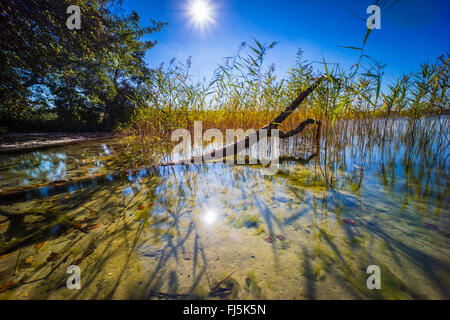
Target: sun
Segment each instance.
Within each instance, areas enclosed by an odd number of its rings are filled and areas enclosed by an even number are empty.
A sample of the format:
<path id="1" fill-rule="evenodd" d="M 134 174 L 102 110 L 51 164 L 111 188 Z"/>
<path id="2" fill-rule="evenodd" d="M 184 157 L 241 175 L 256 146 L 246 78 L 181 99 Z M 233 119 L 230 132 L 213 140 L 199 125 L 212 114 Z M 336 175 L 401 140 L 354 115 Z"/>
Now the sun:
<path id="1" fill-rule="evenodd" d="M 195 0 L 191 2 L 190 7 L 190 14 L 192 17 L 194 22 L 198 25 L 203 26 L 207 24 L 208 23 L 214 22 L 212 16 L 212 8 L 210 5 L 208 0 Z"/>
<path id="2" fill-rule="evenodd" d="M 207 3 L 203 0 L 198 0 L 194 2 L 193 1 L 191 9 L 191 13 L 196 21 L 201 22 L 205 21 L 209 19 L 210 19 L 210 8 L 209 8 Z"/>

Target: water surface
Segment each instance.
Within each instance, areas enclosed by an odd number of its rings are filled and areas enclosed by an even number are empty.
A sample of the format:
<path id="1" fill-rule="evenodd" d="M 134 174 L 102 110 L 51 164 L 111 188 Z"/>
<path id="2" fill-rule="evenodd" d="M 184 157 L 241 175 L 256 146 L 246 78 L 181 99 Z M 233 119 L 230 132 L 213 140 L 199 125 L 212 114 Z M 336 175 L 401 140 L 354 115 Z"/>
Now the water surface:
<path id="1" fill-rule="evenodd" d="M 413 153 L 400 139 L 372 144 L 361 169 L 361 154 L 356 146 L 342 148 L 333 168 L 333 187 L 327 187 L 315 157 L 306 163 L 298 161 L 282 161 L 276 175 L 264 175 L 261 166 L 224 164 L 218 163 L 154 168 L 128 172 L 96 183 L 64 187 L 72 179 L 92 179 L 110 173 L 118 141 L 98 141 L 28 153 L 4 156 L 0 160 L 1 191 L 53 182 L 64 186 L 51 194 L 43 191 L 16 198 L 2 197 L 0 204 L 0 289 L 7 282 L 11 288 L 0 295 L 4 299 L 149 299 L 216 298 L 265 299 L 450 299 L 450 278 L 449 169 L 446 161 L 432 161 Z M 80 265 L 82 290 L 70 290 L 66 288 L 67 266 Z M 378 265 L 381 271 L 381 290 L 369 290 L 366 284 L 369 265 Z M 361 187 L 357 188 L 362 173 Z"/>

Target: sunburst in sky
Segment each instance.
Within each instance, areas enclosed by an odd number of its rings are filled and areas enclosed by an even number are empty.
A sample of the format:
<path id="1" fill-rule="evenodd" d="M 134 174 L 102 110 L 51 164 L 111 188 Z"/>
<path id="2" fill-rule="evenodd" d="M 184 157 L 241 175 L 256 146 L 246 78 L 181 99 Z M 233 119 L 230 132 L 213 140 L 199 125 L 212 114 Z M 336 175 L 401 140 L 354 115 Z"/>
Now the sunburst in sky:
<path id="1" fill-rule="evenodd" d="M 206 0 L 192 0 L 189 4 L 189 15 L 191 16 L 191 20 L 193 24 L 199 27 L 203 30 L 209 24 L 215 23 L 213 18 L 214 10 L 213 6 L 210 1 Z"/>
<path id="2" fill-rule="evenodd" d="M 159 43 L 151 51 L 147 60 L 152 67 L 158 67 L 162 61 L 168 63 L 174 57 L 183 62 L 192 55 L 192 73 L 201 78 L 210 78 L 224 57 L 234 56 L 243 41 L 252 43 L 252 38 L 264 43 L 280 42 L 274 49 L 269 51 L 265 61 L 268 65 L 275 63 L 278 79 L 289 76 L 289 69 L 296 64 L 296 53 L 300 47 L 304 52 L 303 58 L 318 68 L 323 67 L 322 61 L 339 62 L 342 68 L 353 66 L 359 54 L 357 50 L 349 50 L 344 46 L 359 46 L 363 41 L 366 31 L 367 6 L 376 3 L 372 0 L 354 1 L 347 0 L 337 1 L 324 0 L 306 1 L 284 1 L 262 0 L 254 1 L 229 0 L 123 0 L 125 12 L 130 13 L 134 8 L 141 16 L 141 21 L 149 21 L 156 18 L 169 24 L 160 32 L 154 34 Z M 400 1 L 389 9 L 381 13 L 382 29 L 372 31 L 365 48 L 367 54 L 386 64 L 385 83 L 392 81 L 403 74 L 415 71 L 418 65 L 450 50 L 450 25 L 447 18 L 450 7 L 450 0 L 430 0 L 431 6 L 420 0 Z"/>

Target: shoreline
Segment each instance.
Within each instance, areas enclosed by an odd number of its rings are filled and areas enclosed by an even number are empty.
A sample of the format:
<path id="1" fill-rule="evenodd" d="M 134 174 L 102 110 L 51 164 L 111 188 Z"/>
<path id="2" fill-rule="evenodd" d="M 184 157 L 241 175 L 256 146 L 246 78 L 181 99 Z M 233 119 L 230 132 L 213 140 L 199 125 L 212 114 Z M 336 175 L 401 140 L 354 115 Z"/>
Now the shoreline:
<path id="1" fill-rule="evenodd" d="M 27 152 L 49 148 L 63 146 L 82 142 L 98 140 L 116 137 L 118 134 L 99 132 L 75 133 L 58 133 L 51 132 L 47 133 L 9 133 L 0 135 L 0 154 Z"/>

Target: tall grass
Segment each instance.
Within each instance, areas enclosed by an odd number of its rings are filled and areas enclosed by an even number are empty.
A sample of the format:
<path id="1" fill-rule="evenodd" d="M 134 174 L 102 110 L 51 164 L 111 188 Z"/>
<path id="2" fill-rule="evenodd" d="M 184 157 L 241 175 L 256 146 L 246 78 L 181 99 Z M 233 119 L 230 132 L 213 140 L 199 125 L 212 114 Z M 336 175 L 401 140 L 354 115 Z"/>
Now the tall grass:
<path id="1" fill-rule="evenodd" d="M 417 72 L 402 76 L 382 90 L 384 66 L 363 54 L 367 35 L 361 48 L 350 48 L 360 51 L 360 60 L 346 71 L 337 65 L 323 61 L 324 73 L 314 69 L 311 63 L 303 59 L 303 51 L 298 51 L 295 64 L 289 71 L 286 78 L 279 80 L 275 75 L 275 66 L 263 67 L 266 53 L 276 46 L 275 42 L 265 45 L 256 40 L 250 44 L 242 42 L 234 56 L 225 59 L 224 64 L 219 64 L 210 80 L 195 81 L 190 72 L 191 57 L 184 63 L 176 62 L 174 58 L 168 66 L 162 65 L 152 73 L 151 80 L 147 85 L 142 87 L 139 95 L 131 97 L 136 107 L 132 123 L 122 127 L 121 131 L 129 134 L 135 141 L 152 145 L 169 141 L 171 130 L 179 127 L 191 129 L 195 120 L 203 121 L 203 129 L 212 128 L 226 129 L 231 128 L 260 128 L 270 121 L 318 78 L 325 75 L 339 80 L 323 82 L 281 126 L 281 130 L 291 130 L 308 117 L 322 122 L 322 155 L 318 162 L 324 178 L 331 186 L 333 182 L 328 172 L 335 164 L 339 146 L 349 145 L 357 136 L 362 155 L 360 166 L 363 167 L 367 151 L 375 141 L 389 139 L 393 136 L 393 119 L 400 117 L 406 118 L 409 143 L 424 146 L 437 129 L 441 133 L 449 129 L 445 122 L 440 122 L 440 128 L 428 128 L 426 119 L 432 117 L 442 117 L 449 112 L 448 78 L 450 62 L 450 55 L 442 55 L 433 62 L 422 64 Z M 312 129 L 302 134 L 307 138 L 314 135 Z M 441 141 L 441 147 L 447 146 L 449 141 Z"/>

